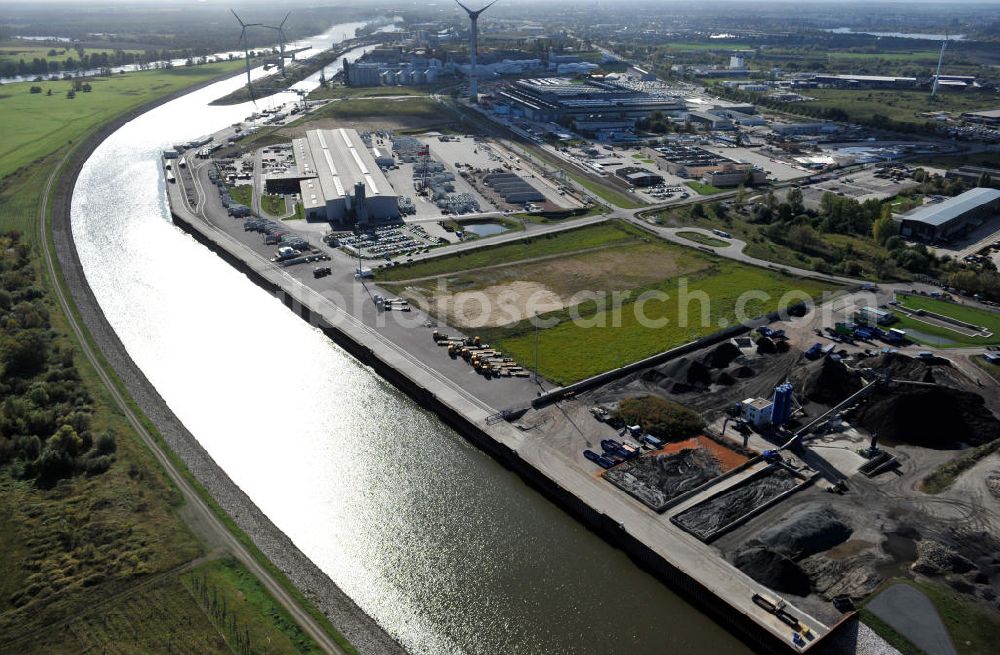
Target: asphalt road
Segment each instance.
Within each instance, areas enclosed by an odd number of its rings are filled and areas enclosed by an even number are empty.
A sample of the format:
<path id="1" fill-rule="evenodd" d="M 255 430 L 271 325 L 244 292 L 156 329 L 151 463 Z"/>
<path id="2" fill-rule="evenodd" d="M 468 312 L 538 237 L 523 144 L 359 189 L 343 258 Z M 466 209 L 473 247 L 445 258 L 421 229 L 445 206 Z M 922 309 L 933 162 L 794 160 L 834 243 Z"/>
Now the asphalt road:
<path id="1" fill-rule="evenodd" d="M 886 589 L 867 604 L 866 608 L 888 624 L 928 655 L 957 655 L 948 633 L 936 609 L 929 599 L 919 590 L 907 584 L 894 584 Z"/>

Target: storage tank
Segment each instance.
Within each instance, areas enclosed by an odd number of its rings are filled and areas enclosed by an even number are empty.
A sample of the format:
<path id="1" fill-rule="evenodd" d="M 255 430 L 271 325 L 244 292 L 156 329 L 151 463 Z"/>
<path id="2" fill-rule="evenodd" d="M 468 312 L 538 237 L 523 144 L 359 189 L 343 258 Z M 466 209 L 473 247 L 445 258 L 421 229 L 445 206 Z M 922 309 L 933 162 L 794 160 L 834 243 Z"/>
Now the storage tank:
<path id="1" fill-rule="evenodd" d="M 775 388 L 774 392 L 772 414 L 772 425 L 777 426 L 782 425 L 788 421 L 792 412 L 792 399 L 793 387 L 791 383 L 785 382 Z"/>

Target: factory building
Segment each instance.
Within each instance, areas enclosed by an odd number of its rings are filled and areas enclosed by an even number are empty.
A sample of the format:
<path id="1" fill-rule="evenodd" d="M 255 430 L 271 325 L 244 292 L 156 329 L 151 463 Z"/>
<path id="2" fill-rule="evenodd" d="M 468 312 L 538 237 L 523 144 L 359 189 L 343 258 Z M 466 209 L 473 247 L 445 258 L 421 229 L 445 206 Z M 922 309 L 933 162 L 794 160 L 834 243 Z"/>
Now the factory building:
<path id="1" fill-rule="evenodd" d="M 883 89 L 888 88 L 913 88 L 917 86 L 917 79 L 913 77 L 880 76 L 864 75 L 815 75 L 812 81 L 819 85 L 843 88 Z"/>
<path id="2" fill-rule="evenodd" d="M 687 108 L 680 99 L 661 97 L 627 88 L 608 81 L 589 80 L 580 82 L 565 78 L 536 78 L 517 81 L 507 86 L 498 93 L 498 101 L 511 105 L 512 111 L 530 119 L 545 122 L 556 122 L 564 125 L 572 122 L 613 121 L 627 120 L 633 123 L 657 111 L 667 114 L 683 112 Z"/>
<path id="3" fill-rule="evenodd" d="M 624 167 L 618 170 L 614 173 L 630 184 L 636 187 L 649 187 L 658 185 L 664 183 L 664 178 L 661 176 L 639 167 Z"/>
<path id="4" fill-rule="evenodd" d="M 308 130 L 305 137 L 292 140 L 298 174 L 302 176 L 299 187 L 307 220 L 336 222 L 345 225 L 364 224 L 399 218 L 398 198 L 356 130 L 342 128 L 330 130 Z"/>
<path id="5" fill-rule="evenodd" d="M 754 398 L 748 398 L 740 403 L 740 410 L 742 418 L 748 423 L 757 428 L 764 428 L 769 426 L 776 427 L 785 424 L 791 417 L 794 408 L 793 403 L 793 387 L 791 383 L 785 382 L 775 387 L 772 399 Z"/>
<path id="6" fill-rule="evenodd" d="M 718 188 L 735 187 L 741 185 L 752 186 L 766 182 L 767 173 L 762 169 L 746 164 L 724 164 L 720 169 L 707 172 L 702 176 L 702 182 Z"/>
<path id="7" fill-rule="evenodd" d="M 1000 214 L 1000 190 L 989 188 L 975 188 L 960 195 L 946 200 L 940 203 L 919 208 L 898 218 L 900 225 L 900 234 L 905 237 L 918 239 L 932 242 L 945 241 L 976 228 L 987 220 Z"/>
<path id="8" fill-rule="evenodd" d="M 753 169 L 752 164 L 737 161 L 696 146 L 673 145 L 654 148 L 660 155 L 657 161 L 657 166 L 671 174 L 688 179 L 699 179 L 710 173 L 718 172 L 737 173 L 741 175 L 741 181 L 748 171 Z"/>
<path id="9" fill-rule="evenodd" d="M 835 123 L 821 122 L 813 123 L 776 123 L 772 125 L 772 130 L 777 134 L 783 136 L 814 135 L 829 134 L 838 132 L 843 128 Z"/>
<path id="10" fill-rule="evenodd" d="M 695 123 L 707 126 L 711 130 L 729 130 L 733 129 L 733 125 L 732 120 L 724 116 L 712 112 L 692 111 L 687 113 L 687 120 L 692 123 Z"/>

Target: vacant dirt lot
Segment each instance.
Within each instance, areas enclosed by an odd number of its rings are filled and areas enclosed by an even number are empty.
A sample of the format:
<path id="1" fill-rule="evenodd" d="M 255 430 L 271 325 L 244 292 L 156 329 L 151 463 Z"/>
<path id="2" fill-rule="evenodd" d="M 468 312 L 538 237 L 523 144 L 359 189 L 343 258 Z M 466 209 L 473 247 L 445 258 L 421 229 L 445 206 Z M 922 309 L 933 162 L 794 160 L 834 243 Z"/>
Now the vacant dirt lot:
<path id="1" fill-rule="evenodd" d="M 449 324 L 459 328 L 498 327 L 540 314 L 569 307 L 591 299 L 596 295 L 630 291 L 650 286 L 671 278 L 697 273 L 710 265 L 706 259 L 648 243 L 613 247 L 556 257 L 548 257 L 501 266 L 483 268 L 459 274 L 420 279 L 405 286 L 398 291 Z"/>

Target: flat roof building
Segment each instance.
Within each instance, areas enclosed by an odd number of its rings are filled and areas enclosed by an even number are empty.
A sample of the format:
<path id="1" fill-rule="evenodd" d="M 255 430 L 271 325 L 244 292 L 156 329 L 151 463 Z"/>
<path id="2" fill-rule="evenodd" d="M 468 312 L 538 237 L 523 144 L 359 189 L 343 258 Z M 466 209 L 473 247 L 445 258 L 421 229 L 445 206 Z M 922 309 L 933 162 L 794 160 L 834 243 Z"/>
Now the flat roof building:
<path id="1" fill-rule="evenodd" d="M 636 187 L 649 187 L 664 183 L 664 178 L 648 170 L 638 167 L 624 167 L 616 171 L 616 175 Z"/>
<path id="2" fill-rule="evenodd" d="M 986 220 L 1000 213 L 1000 190 L 988 188 L 976 188 L 937 204 L 921 207 L 899 218 L 901 236 L 931 241 L 947 240 L 975 228 Z"/>
<path id="3" fill-rule="evenodd" d="M 507 86 L 498 93 L 499 99 L 532 120 L 556 122 L 562 124 L 572 121 L 582 121 L 635 120 L 646 117 L 656 111 L 668 113 L 685 111 L 686 106 L 680 99 L 655 96 L 607 81 L 590 80 L 579 82 L 568 78 L 554 77 L 519 80 Z"/>
<path id="4" fill-rule="evenodd" d="M 388 182 L 368 148 L 354 129 L 341 128 L 329 130 L 308 130 L 305 137 L 293 139 L 293 150 L 299 175 L 303 176 L 299 184 L 305 215 L 308 220 L 336 222 L 348 225 L 395 219 L 399 217 L 398 196 Z"/>

